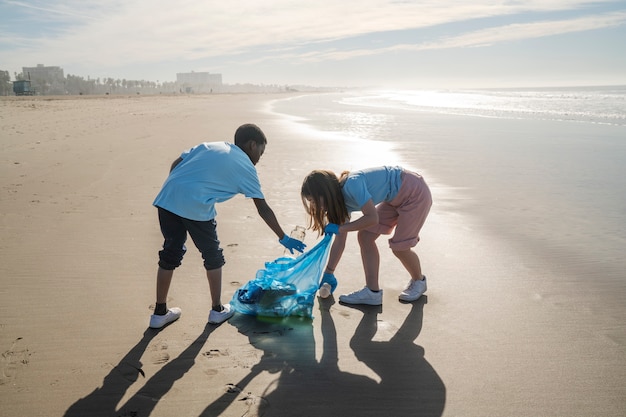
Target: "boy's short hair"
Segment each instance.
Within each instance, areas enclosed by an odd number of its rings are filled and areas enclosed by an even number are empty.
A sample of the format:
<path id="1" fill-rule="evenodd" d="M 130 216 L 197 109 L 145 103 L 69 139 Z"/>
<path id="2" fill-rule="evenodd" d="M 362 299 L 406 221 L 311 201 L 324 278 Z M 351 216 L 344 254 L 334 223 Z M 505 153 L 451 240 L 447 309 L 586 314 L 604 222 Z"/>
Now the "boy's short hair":
<path id="1" fill-rule="evenodd" d="M 250 124 L 243 124 L 236 130 L 234 138 L 235 140 L 235 145 L 242 147 L 250 141 L 254 141 L 258 144 L 267 144 L 267 140 L 264 133 L 257 125 L 248 123 Z"/>

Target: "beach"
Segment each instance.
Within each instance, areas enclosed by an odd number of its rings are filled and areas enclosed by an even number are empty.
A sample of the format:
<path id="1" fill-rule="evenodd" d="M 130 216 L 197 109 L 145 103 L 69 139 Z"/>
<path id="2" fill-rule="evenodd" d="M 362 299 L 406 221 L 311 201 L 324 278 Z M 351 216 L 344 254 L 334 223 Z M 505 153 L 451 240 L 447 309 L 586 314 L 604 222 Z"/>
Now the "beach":
<path id="1" fill-rule="evenodd" d="M 275 107 L 301 97 L 297 94 L 231 94 L 170 96 L 30 97 L 0 99 L 1 192 L 0 293 L 0 349 L 3 353 L 0 380 L 1 416 L 341 416 L 626 416 L 626 280 L 621 250 L 624 241 L 622 211 L 578 229 L 567 227 L 569 215 L 578 218 L 568 195 L 561 199 L 563 208 L 539 198 L 570 188 L 532 177 L 538 194 L 514 193 L 528 177 L 520 170 L 515 178 L 505 169 L 519 162 L 559 168 L 545 155 L 525 155 L 523 146 L 511 147 L 509 160 L 495 151 L 496 138 L 514 133 L 520 138 L 539 131 L 568 137 L 592 127 L 549 121 L 542 122 L 423 114 L 419 120 L 419 141 L 386 134 L 387 140 L 363 140 L 313 128 L 315 124 L 274 111 Z M 432 189 L 434 204 L 416 249 L 429 280 L 427 294 L 415 303 L 399 303 L 397 297 L 409 278 L 387 246 L 386 237 L 380 237 L 383 307 L 348 307 L 329 299 L 316 301 L 313 319 L 263 320 L 239 314 L 219 326 L 208 325 L 209 293 L 200 255 L 192 245 L 174 276 L 167 305 L 182 307 L 182 318 L 160 331 L 146 328 L 155 301 L 155 276 L 162 239 L 153 202 L 172 162 L 182 151 L 204 141 L 233 141 L 234 130 L 243 123 L 255 123 L 265 131 L 269 143 L 257 167 L 264 193 L 285 232 L 307 223 L 299 194 L 302 179 L 311 169 L 356 169 L 369 166 L 403 164 L 422 173 Z M 283 247 L 257 214 L 253 203 L 240 196 L 217 206 L 218 234 L 224 251 L 223 296 L 224 303 L 266 263 L 283 255 Z M 339 280 L 336 296 L 365 285 L 356 236 L 351 236 L 336 274 Z M 594 128 L 588 135 L 605 135 L 607 141 L 624 133 L 623 125 Z M 614 164 L 622 166 L 623 145 L 616 144 Z M 591 160 L 589 150 L 581 147 L 574 161 Z M 311 248 L 320 238 L 309 230 L 304 241 Z M 618 181 L 605 193 L 624 194 Z M 589 171 L 581 178 L 592 181 L 595 165 L 585 165 Z M 467 140 L 493 134 L 472 148 Z M 587 194 L 571 196 L 573 202 L 592 200 Z"/>

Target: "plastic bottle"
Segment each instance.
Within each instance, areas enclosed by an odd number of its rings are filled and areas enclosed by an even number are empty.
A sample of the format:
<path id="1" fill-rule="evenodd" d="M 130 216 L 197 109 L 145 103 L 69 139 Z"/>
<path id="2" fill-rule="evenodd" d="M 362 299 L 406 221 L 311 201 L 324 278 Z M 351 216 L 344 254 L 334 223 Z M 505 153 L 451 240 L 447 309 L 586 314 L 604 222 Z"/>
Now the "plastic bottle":
<path id="1" fill-rule="evenodd" d="M 325 283 L 319 288 L 318 293 L 321 298 L 326 298 L 330 296 L 331 292 L 331 285 L 327 283 Z"/>
<path id="2" fill-rule="evenodd" d="M 297 226 L 290 232 L 290 237 L 299 240 L 303 242 L 305 237 L 305 228 L 301 226 Z M 284 255 L 289 256 L 295 256 L 297 252 L 293 254 L 291 254 L 289 250 L 285 248 L 284 253 Z"/>

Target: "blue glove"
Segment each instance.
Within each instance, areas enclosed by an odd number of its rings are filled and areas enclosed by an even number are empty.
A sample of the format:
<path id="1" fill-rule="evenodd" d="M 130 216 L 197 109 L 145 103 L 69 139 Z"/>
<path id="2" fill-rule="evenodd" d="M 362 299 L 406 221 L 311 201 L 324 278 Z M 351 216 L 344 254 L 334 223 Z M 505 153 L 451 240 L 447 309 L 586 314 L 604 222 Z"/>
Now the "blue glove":
<path id="1" fill-rule="evenodd" d="M 333 293 L 337 286 L 337 280 L 333 273 L 324 273 L 321 281 L 319 287 L 320 289 L 323 284 L 327 283 L 330 285 L 331 289 L 331 294 Z"/>
<path id="2" fill-rule="evenodd" d="M 339 233 L 339 225 L 333 223 L 329 223 L 325 228 L 324 230 L 325 234 L 335 234 L 335 235 Z"/>
<path id="3" fill-rule="evenodd" d="M 289 250 L 292 255 L 294 249 L 300 252 L 303 252 L 306 246 L 302 241 L 292 238 L 285 234 L 282 239 L 279 240 L 279 243 Z"/>

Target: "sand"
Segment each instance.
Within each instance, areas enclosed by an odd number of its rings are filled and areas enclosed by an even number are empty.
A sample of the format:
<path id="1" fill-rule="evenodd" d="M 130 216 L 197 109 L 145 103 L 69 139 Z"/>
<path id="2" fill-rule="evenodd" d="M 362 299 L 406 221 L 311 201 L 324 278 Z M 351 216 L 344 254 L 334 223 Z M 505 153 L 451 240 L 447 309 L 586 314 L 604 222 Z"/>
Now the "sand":
<path id="1" fill-rule="evenodd" d="M 265 131 L 270 144 L 257 167 L 266 197 L 285 231 L 306 223 L 298 192 L 303 176 L 314 168 L 344 169 L 402 160 L 383 144 L 322 140 L 294 123 L 267 112 L 263 104 L 286 95 L 210 95 L 204 96 L 13 98 L 0 99 L 1 194 L 0 301 L 0 411 L 1 416 L 343 416 L 626 416 L 626 333 L 623 304 L 605 299 L 578 282 L 557 284 L 549 269 L 538 269 L 496 233 L 482 230 L 454 209 L 465 204 L 452 189 L 432 181 L 435 204 L 417 247 L 430 282 L 428 294 L 415 303 L 398 303 L 397 296 L 408 278 L 381 238 L 383 307 L 352 308 L 327 300 L 316 305 L 313 320 L 266 321 L 240 315 L 219 326 L 207 325 L 208 289 L 200 256 L 192 246 L 174 277 L 168 304 L 183 308 L 182 319 L 160 331 L 146 329 L 153 305 L 157 253 L 162 242 L 153 201 L 173 160 L 185 149 L 202 141 L 231 140 L 237 125 L 253 121 Z M 218 207 L 218 231 L 227 261 L 224 269 L 223 298 L 226 302 L 264 263 L 282 255 L 283 250 L 248 200 L 238 197 Z M 352 235 L 337 272 L 340 294 L 364 285 L 356 237 Z M 304 243 L 313 246 L 318 239 L 309 231 Z"/>

